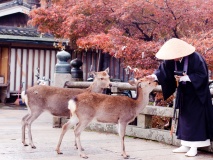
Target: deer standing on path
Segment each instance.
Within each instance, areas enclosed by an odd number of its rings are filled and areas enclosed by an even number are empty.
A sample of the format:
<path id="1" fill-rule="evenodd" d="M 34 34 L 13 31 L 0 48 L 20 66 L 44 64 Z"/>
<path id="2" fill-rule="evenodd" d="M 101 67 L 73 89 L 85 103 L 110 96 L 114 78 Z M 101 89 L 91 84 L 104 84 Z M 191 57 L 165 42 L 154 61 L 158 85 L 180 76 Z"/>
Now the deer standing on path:
<path id="1" fill-rule="evenodd" d="M 68 122 L 63 125 L 62 130 L 58 144 L 56 150 L 58 154 L 62 154 L 60 151 L 60 146 L 64 135 L 69 128 L 73 126 L 77 125 L 74 130 L 79 155 L 84 158 L 88 158 L 83 152 L 82 153 L 83 149 L 81 145 L 80 138 L 81 133 L 94 118 L 99 122 L 106 123 L 111 123 L 118 124 L 118 132 L 121 139 L 121 145 L 122 155 L 125 159 L 129 157 L 125 151 L 124 139 L 126 127 L 129 123 L 135 119 L 135 118 L 143 109 L 149 102 L 149 93 L 156 87 L 157 83 L 149 79 L 143 78 L 134 83 L 137 85 L 137 99 L 132 99 L 126 96 L 113 96 L 95 93 L 83 93 L 76 96 L 67 103 L 69 103 L 68 108 L 70 109 L 72 116 Z"/>
<path id="2" fill-rule="evenodd" d="M 33 142 L 32 138 L 31 129 L 31 125 L 35 119 L 36 120 L 40 115 L 40 114 L 46 111 L 50 112 L 52 115 L 57 116 L 70 118 L 71 114 L 69 109 L 67 108 L 69 100 L 78 94 L 85 92 L 89 93 L 93 92 L 98 93 L 102 93 L 104 88 L 108 88 L 110 83 L 109 75 L 108 74 L 109 70 L 108 67 L 105 71 L 97 72 L 93 72 L 94 77 L 94 81 L 93 82 L 87 89 L 67 88 L 62 88 L 50 86 L 41 85 L 37 85 L 30 88 L 25 92 L 24 90 L 21 95 L 22 95 L 23 102 L 25 102 L 28 108 L 29 113 L 22 118 L 22 142 L 24 146 L 28 146 L 28 145 L 25 140 L 25 131 L 27 126 L 28 130 L 29 143 L 32 148 L 36 148 Z"/>

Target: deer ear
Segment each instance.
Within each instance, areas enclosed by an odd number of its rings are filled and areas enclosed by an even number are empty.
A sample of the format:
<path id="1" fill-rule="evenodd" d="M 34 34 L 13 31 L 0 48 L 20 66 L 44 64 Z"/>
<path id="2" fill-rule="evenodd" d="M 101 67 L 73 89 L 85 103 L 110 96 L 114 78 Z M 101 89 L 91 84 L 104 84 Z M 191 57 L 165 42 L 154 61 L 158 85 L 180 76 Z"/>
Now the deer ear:
<path id="1" fill-rule="evenodd" d="M 105 68 L 105 72 L 109 73 L 109 66 L 106 70 Z"/>
<path id="2" fill-rule="evenodd" d="M 137 82 L 137 81 L 134 77 L 132 80 L 131 78 L 128 82 L 130 85 L 135 86 L 136 86 Z"/>
<path id="3" fill-rule="evenodd" d="M 93 70 L 92 74 L 95 78 L 97 76 L 97 72 L 94 72 Z"/>
<path id="4" fill-rule="evenodd" d="M 95 76 L 94 77 L 96 76 L 96 72 L 94 71 L 93 71 L 89 72 L 90 77 L 91 76 Z"/>

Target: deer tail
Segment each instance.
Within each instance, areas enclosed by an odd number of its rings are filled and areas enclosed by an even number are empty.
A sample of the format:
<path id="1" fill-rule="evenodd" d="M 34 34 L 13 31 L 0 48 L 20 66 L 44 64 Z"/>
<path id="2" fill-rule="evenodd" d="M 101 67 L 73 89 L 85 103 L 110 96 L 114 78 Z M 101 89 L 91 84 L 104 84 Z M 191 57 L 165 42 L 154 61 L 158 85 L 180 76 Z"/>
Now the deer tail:
<path id="1" fill-rule="evenodd" d="M 70 109 L 71 115 L 71 119 L 70 120 L 72 124 L 77 124 L 79 122 L 78 115 L 77 117 L 75 110 L 76 112 L 76 102 L 75 98 L 70 100 L 69 99 L 68 106 L 69 111 Z"/>
<path id="2" fill-rule="evenodd" d="M 26 97 L 26 93 L 27 92 L 23 91 L 21 93 L 22 102 L 25 102 Z"/>

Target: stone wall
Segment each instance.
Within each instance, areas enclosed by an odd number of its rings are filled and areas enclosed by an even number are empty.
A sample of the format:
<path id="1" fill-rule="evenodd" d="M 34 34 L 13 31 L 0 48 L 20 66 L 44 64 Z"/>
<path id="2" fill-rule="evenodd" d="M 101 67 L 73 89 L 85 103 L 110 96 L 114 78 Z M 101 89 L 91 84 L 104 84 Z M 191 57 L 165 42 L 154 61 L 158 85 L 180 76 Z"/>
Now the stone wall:
<path id="1" fill-rule="evenodd" d="M 180 140 L 177 139 L 175 133 L 177 124 L 173 121 L 172 122 L 173 129 L 171 130 L 167 130 L 152 128 L 150 128 L 151 124 L 151 117 L 154 115 L 165 117 L 172 117 L 174 109 L 173 108 L 158 106 L 151 106 L 149 105 L 138 115 L 137 120 L 137 126 L 129 125 L 127 126 L 126 133 L 127 136 L 135 137 L 150 140 L 157 141 L 163 143 L 172 145 L 176 146 L 180 146 Z M 118 133 L 117 129 L 117 125 L 113 124 L 110 124 L 100 123 L 93 121 L 87 128 L 88 130 L 101 132 L 105 132 L 117 134 Z M 206 151 L 213 152 L 213 143 L 211 143 L 211 146 L 202 148 L 201 149 Z"/>

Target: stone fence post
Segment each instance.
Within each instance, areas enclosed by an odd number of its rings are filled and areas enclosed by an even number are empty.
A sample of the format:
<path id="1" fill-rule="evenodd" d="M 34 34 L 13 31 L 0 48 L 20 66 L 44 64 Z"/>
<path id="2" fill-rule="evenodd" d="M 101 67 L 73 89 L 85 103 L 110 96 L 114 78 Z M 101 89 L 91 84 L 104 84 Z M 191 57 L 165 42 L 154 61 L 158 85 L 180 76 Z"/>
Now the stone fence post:
<path id="1" fill-rule="evenodd" d="M 75 59 L 71 61 L 71 64 L 68 63 L 68 60 L 72 59 L 71 58 L 70 54 L 67 52 L 63 50 L 61 51 L 59 51 L 56 56 L 57 56 L 58 62 L 55 67 L 54 80 L 54 86 L 58 87 L 62 87 L 63 88 L 66 81 L 78 81 L 83 80 L 83 73 L 81 69 L 79 68 L 83 65 L 82 64 L 81 60 Z M 63 118 L 59 117 L 53 116 L 53 127 L 56 128 L 60 128 L 62 125 L 63 124 L 62 121 L 66 121 Z M 72 70 L 71 68 L 72 65 Z"/>
<path id="2" fill-rule="evenodd" d="M 65 81 L 70 81 L 71 79 L 71 66 L 68 62 L 68 59 L 69 61 L 71 57 L 69 53 L 63 50 L 61 51 L 59 51 L 56 56 L 58 60 L 58 62 L 55 66 L 54 81 L 54 86 L 58 87 L 62 87 L 63 89 Z M 56 128 L 60 127 L 61 122 L 61 118 L 59 117 L 53 116 L 53 127 Z"/>

